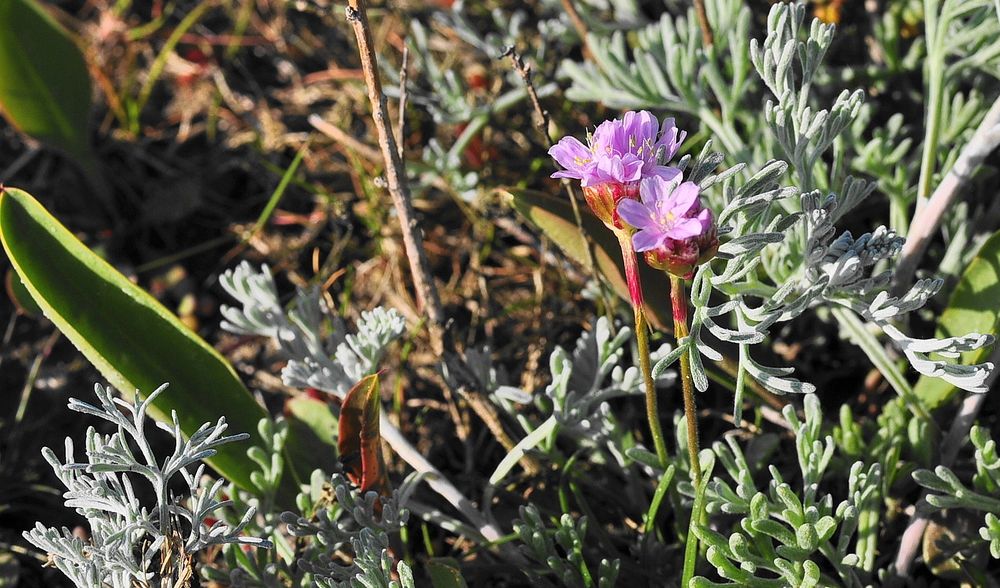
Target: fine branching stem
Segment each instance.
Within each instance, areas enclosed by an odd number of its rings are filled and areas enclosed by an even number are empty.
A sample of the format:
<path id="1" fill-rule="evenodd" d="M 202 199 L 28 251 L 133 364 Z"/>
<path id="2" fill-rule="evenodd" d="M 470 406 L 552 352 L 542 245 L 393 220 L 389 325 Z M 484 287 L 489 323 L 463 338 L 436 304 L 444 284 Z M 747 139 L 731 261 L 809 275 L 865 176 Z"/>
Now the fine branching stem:
<path id="1" fill-rule="evenodd" d="M 520 55 L 512 45 L 505 50 L 504 55 L 509 56 L 515 70 L 523 81 L 534 111 L 535 124 L 547 147 L 551 148 L 554 144 L 549 133 L 550 120 L 548 113 L 542 106 L 538 95 L 533 83 L 530 66 L 525 63 Z M 585 244 L 586 260 L 586 267 L 591 274 L 595 282 L 599 284 L 599 269 L 595 261 L 594 244 L 593 240 L 584 228 L 581 210 L 576 192 L 568 179 L 562 179 L 561 183 L 569 200 L 574 220 L 581 239 Z M 612 311 L 612 307 L 607 297 L 606 289 L 600 288 L 602 299 L 605 309 L 609 316 Z"/>
<path id="2" fill-rule="evenodd" d="M 423 244 L 422 234 L 413 207 L 405 169 L 391 129 L 386 97 L 382 88 L 365 0 L 348 0 L 347 17 L 355 33 L 379 144 L 384 161 L 387 184 L 402 230 L 404 245 L 419 303 L 427 315 L 432 348 L 436 355 L 443 356 L 453 372 L 467 372 L 468 368 L 456 350 L 452 348 L 453 342 L 447 332 L 443 310 Z M 474 378 L 466 378 L 457 387 L 468 398 L 477 414 L 487 422 L 493 424 L 499 422 L 499 416 L 494 406 L 481 398 L 482 392 L 472 385 Z M 500 536 L 498 529 L 490 528 L 487 538 L 492 539 Z M 530 470 L 535 466 L 529 457 L 525 455 L 524 464 Z M 500 438 L 508 451 L 514 445 L 507 438 Z"/>
<path id="3" fill-rule="evenodd" d="M 916 212 L 920 213 L 930 197 L 931 185 L 937 161 L 937 154 L 941 125 L 945 75 L 943 36 L 942 32 L 948 28 L 947 20 L 938 12 L 940 3 L 938 0 L 924 0 L 925 36 L 928 46 L 925 66 L 927 99 L 925 123 L 925 131 L 917 191 L 917 199 Z"/>
<path id="4" fill-rule="evenodd" d="M 590 49 L 588 41 L 588 28 L 585 22 L 577 10 L 572 0 L 561 0 L 562 5 L 568 16 L 581 41 L 583 54 L 585 58 L 590 59 L 593 54 Z"/>

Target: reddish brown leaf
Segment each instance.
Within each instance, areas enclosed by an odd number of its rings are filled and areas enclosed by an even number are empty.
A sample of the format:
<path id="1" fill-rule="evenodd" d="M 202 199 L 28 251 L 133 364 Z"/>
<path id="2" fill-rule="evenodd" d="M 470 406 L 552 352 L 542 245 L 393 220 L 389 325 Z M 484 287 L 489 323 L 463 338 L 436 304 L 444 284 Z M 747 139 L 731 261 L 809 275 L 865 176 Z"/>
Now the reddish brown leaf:
<path id="1" fill-rule="evenodd" d="M 378 374 L 366 377 L 357 383 L 344 398 L 340 413 L 338 447 L 341 462 L 349 479 L 360 488 L 362 492 L 375 491 L 382 495 L 388 495 L 390 491 L 386 469 L 381 452 L 379 426 L 380 405 L 379 382 Z"/>

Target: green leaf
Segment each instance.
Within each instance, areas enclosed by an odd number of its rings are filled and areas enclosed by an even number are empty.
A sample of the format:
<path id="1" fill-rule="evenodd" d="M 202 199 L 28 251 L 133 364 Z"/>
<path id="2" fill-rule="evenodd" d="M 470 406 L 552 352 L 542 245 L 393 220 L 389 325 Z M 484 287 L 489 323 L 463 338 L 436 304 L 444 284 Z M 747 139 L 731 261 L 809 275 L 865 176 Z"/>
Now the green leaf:
<path id="1" fill-rule="evenodd" d="M 171 411 L 177 410 L 182 430 L 189 435 L 202 424 L 225 416 L 232 432 L 246 432 L 252 436 L 247 443 L 223 445 L 209 463 L 224 476 L 243 488 L 250 488 L 250 475 L 255 466 L 245 453 L 251 445 L 263 445 L 257 431 L 257 422 L 267 414 L 243 385 L 233 368 L 222 356 L 158 302 L 79 241 L 26 192 L 9 188 L 0 191 L 0 241 L 25 287 L 44 312 L 115 388 L 127 396 L 137 392 L 144 397 L 165 381 L 172 385 L 155 400 L 150 413 L 157 419 L 168 422 Z M 294 474 L 311 471 L 310 464 L 296 463 L 294 470 L 283 475 L 282 502 L 293 501 L 298 484 Z M 294 447 L 301 442 L 291 433 L 287 445 Z"/>
<path id="2" fill-rule="evenodd" d="M 538 227 L 570 257 L 581 264 L 585 264 L 587 259 L 586 245 L 575 222 L 571 204 L 564 198 L 557 198 L 541 192 L 531 190 L 503 191 L 509 196 L 515 209 Z M 581 202 L 581 212 L 584 229 L 593 241 L 595 260 L 600 271 L 615 292 L 625 300 L 630 300 L 624 272 L 620 248 L 614 234 L 586 209 L 585 203 Z M 641 262 L 640 273 L 648 319 L 659 329 L 665 329 L 671 322 L 669 299 L 670 288 L 669 281 L 664 273 L 653 269 Z"/>
<path id="3" fill-rule="evenodd" d="M 435 588 L 467 588 L 467 584 L 458 568 L 458 562 L 450 558 L 439 558 L 426 561 L 426 568 L 431 580 L 431 585 Z"/>
<path id="4" fill-rule="evenodd" d="M 337 455 L 335 437 L 338 427 L 338 420 L 326 402 L 302 394 L 286 400 L 285 415 L 293 434 L 300 442 L 286 452 L 293 463 L 308 463 L 327 472 L 335 471 L 337 464 Z"/>
<path id="5" fill-rule="evenodd" d="M 67 152 L 86 167 L 92 160 L 88 135 L 88 124 L 91 105 L 91 84 L 85 59 L 67 31 L 61 26 L 34 0 L 0 0 L 0 108 L 13 125 L 28 135 Z"/>
<path id="6" fill-rule="evenodd" d="M 994 334 L 1000 324 L 1000 306 L 997 302 L 1000 298 L 1000 232 L 996 232 L 987 240 L 965 270 L 951 296 L 947 307 L 939 319 L 935 336 L 941 338 L 975 333 Z M 940 407 L 952 397 L 958 388 L 941 379 L 922 375 L 912 391 L 930 410 Z M 986 361 L 991 349 L 985 348 L 963 353 L 960 362 L 966 366 Z"/>

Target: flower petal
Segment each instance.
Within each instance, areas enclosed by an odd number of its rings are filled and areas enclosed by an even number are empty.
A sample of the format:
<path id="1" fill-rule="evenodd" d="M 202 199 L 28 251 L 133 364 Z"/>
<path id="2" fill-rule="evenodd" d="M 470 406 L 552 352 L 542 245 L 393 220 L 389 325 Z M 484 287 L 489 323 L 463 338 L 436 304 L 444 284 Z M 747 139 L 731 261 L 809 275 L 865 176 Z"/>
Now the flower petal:
<path id="1" fill-rule="evenodd" d="M 681 171 L 677 168 L 668 166 L 654 165 L 645 173 L 649 177 L 658 177 L 669 182 L 680 179 Z"/>
<path id="2" fill-rule="evenodd" d="M 655 248 L 663 241 L 664 237 L 663 233 L 658 230 L 652 229 L 643 229 L 634 234 L 632 238 L 634 247 L 637 252 L 647 251 Z"/>
<path id="3" fill-rule="evenodd" d="M 593 155 L 587 147 L 574 137 L 567 136 L 562 139 L 555 145 L 550 148 L 548 152 L 551 157 L 564 168 L 567 170 L 579 171 L 593 161 Z"/>
<path id="4" fill-rule="evenodd" d="M 650 176 L 642 179 L 639 191 L 642 202 L 651 208 L 655 208 L 661 200 L 670 194 L 671 188 L 670 183 L 660 176 Z"/>
<path id="5" fill-rule="evenodd" d="M 650 210 L 640 202 L 630 199 L 624 199 L 619 202 L 617 210 L 620 217 L 628 224 L 636 228 L 643 229 L 651 226 L 655 226 L 654 220 Z"/>
<path id="6" fill-rule="evenodd" d="M 700 206 L 699 197 L 700 189 L 697 184 L 689 181 L 685 181 L 675 188 L 671 197 L 671 202 L 670 209 L 673 214 L 678 217 L 686 216 L 696 206 Z"/>
<path id="7" fill-rule="evenodd" d="M 671 238 L 681 240 L 699 236 L 703 233 L 703 225 L 697 218 L 685 218 L 683 219 L 678 219 L 666 233 Z"/>

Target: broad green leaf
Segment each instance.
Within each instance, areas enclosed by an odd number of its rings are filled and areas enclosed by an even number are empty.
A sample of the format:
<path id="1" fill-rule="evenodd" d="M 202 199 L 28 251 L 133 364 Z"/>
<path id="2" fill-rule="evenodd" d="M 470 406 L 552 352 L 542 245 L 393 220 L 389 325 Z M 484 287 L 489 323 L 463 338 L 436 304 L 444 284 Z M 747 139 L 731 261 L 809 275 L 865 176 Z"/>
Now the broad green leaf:
<path id="1" fill-rule="evenodd" d="M 435 558 L 427 561 L 425 565 L 433 588 L 467 588 L 467 584 L 462 575 L 458 567 L 458 562 L 451 558 Z"/>
<path id="2" fill-rule="evenodd" d="M 940 338 L 956 336 L 971 333 L 996 334 L 1000 321 L 1000 255 L 1000 231 L 986 241 L 964 272 L 950 298 L 948 306 L 939 319 L 935 336 Z M 934 409 L 945 403 L 958 389 L 941 379 L 921 375 L 913 391 L 929 409 Z M 988 348 L 963 353 L 959 362 L 966 366 L 985 361 L 992 349 Z"/>
<path id="3" fill-rule="evenodd" d="M 64 29 L 34 0 L 0 0 L 0 110 L 21 132 L 68 152 L 87 168 L 92 160 L 88 136 L 88 124 L 91 105 L 91 83 L 86 63 L 79 49 Z"/>
<path id="4" fill-rule="evenodd" d="M 232 432 L 246 432 L 252 436 L 247 443 L 223 445 L 209 463 L 224 476 L 244 488 L 250 487 L 250 474 L 255 467 L 245 453 L 252 444 L 261 445 L 256 423 L 267 415 L 243 385 L 233 368 L 219 353 L 177 319 L 171 312 L 79 241 L 26 192 L 10 188 L 0 191 L 0 241 L 25 287 L 44 312 L 115 388 L 127 396 L 136 392 L 144 396 L 166 381 L 171 386 L 155 400 L 150 413 L 159 420 L 169 420 L 170 412 L 176 410 L 183 432 L 190 434 L 202 424 L 225 416 Z M 293 471 L 283 475 L 282 501 L 292 500 L 298 487 L 295 473 L 305 478 L 312 467 L 307 463 L 296 463 Z M 294 448 L 301 443 L 293 431 L 288 440 L 290 456 L 301 454 Z"/>
<path id="5" fill-rule="evenodd" d="M 511 198 L 514 208 L 537 226 L 568 255 L 579 263 L 585 263 L 587 258 L 586 245 L 575 222 L 571 204 L 563 198 L 557 198 L 541 192 L 529 190 L 504 191 Z M 594 242 L 595 260 L 601 273 L 620 297 L 629 300 L 620 247 L 614 235 L 586 209 L 586 204 L 580 201 L 584 229 Z M 670 292 L 669 281 L 664 273 L 653 269 L 640 261 L 640 275 L 648 318 L 658 329 L 664 329 L 671 321 L 669 300 Z"/>
<path id="6" fill-rule="evenodd" d="M 308 463 L 327 472 L 335 471 L 337 463 L 336 435 L 338 430 L 338 420 L 326 402 L 302 394 L 285 401 L 285 414 L 293 433 L 302 442 L 290 448 L 289 457 L 295 463 Z M 298 451 L 307 451 L 307 455 L 298 455 Z"/>
<path id="7" fill-rule="evenodd" d="M 348 477 L 362 492 L 375 491 L 382 495 L 388 495 L 390 490 L 386 468 L 382 455 L 379 419 L 381 403 L 378 373 L 364 377 L 344 397 L 339 420 L 338 449 L 341 462 Z"/>

